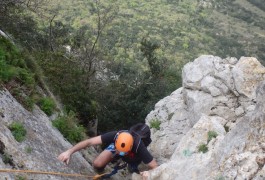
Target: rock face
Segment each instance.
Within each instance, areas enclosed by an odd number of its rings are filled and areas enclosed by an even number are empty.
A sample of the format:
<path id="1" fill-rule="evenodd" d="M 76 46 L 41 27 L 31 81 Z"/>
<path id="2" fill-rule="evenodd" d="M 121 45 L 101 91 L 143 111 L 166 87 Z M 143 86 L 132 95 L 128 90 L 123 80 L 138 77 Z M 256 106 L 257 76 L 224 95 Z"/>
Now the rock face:
<path id="1" fill-rule="evenodd" d="M 146 121 L 152 128 L 152 137 L 153 141 L 149 147 L 160 165 L 157 169 L 151 170 L 149 179 L 156 180 L 196 180 L 251 179 L 260 180 L 265 179 L 265 77 L 265 69 L 256 58 L 243 57 L 238 60 L 234 58 L 223 59 L 212 56 L 202 56 L 185 65 L 183 69 L 183 86 L 157 103 L 154 110 L 147 116 Z M 93 149 L 89 149 L 86 153 L 75 153 L 72 157 L 70 164 L 66 166 L 57 160 L 57 156 L 72 145 L 64 139 L 58 130 L 53 127 L 49 118 L 36 106 L 32 112 L 26 111 L 6 89 L 0 89 L 0 169 L 17 169 L 50 172 L 60 172 L 74 174 L 82 174 L 95 175 L 90 164 L 97 152 Z M 38 180 L 57 179 L 85 179 L 76 177 L 68 177 L 49 175 L 1 173 L 0 179 L 10 180 L 17 179 L 34 179 Z M 27 131 L 25 141 L 17 142 L 8 127 L 14 122 L 21 122 Z M 121 175 L 127 172 L 114 175 L 113 179 L 130 179 L 130 175 Z M 136 175 L 131 179 L 139 179 Z"/>
<path id="2" fill-rule="evenodd" d="M 31 170 L 53 172 L 57 172 L 79 174 L 94 174 L 90 164 L 82 157 L 80 153 L 76 153 L 72 156 L 72 160 L 68 166 L 57 160 L 57 156 L 62 152 L 71 147 L 71 144 L 67 142 L 56 128 L 53 128 L 51 122 L 47 116 L 37 107 L 34 108 L 33 112 L 29 112 L 22 107 L 12 96 L 9 92 L 4 89 L 0 91 L 0 165 L 0 169 L 16 169 Z M 1 173 L 1 179 L 5 179 L 10 180 L 22 178 L 27 179 L 36 179 L 41 180 L 54 179 L 58 180 L 63 179 L 73 179 L 73 178 L 59 176 L 45 175 Z M 18 122 L 22 123 L 27 132 L 25 140 L 20 143 L 16 141 L 8 127 L 13 122 Z M 81 178 L 75 177 L 75 179 L 83 179 Z"/>
<path id="3" fill-rule="evenodd" d="M 20 179 L 35 180 L 77 180 L 92 179 L 93 176 L 97 174 L 93 169 L 91 165 L 94 159 L 99 153 L 93 146 L 79 152 L 74 153 L 71 158 L 69 165 L 66 165 L 57 159 L 58 155 L 73 146 L 67 141 L 64 138 L 58 130 L 52 126 L 51 120 L 53 116 L 49 117 L 35 105 L 33 112 L 28 111 L 19 104 L 13 96 L 5 89 L 0 89 L 0 173 L 0 180 L 16 180 Z M 9 127 L 13 122 L 21 123 L 27 132 L 25 138 L 22 142 L 18 142 L 14 137 Z M 2 172 L 1 170 L 8 170 L 10 169 L 35 171 L 39 172 L 71 174 L 75 176 L 66 176 L 47 174 L 20 173 Z M 113 175 L 113 179 L 131 179 L 131 174 L 121 169 L 117 174 Z M 106 172 L 110 173 L 113 169 L 114 164 L 109 164 L 111 165 L 106 167 Z"/>
<path id="4" fill-rule="evenodd" d="M 183 69 L 183 87 L 177 90 L 167 97 L 157 103 L 154 110 L 147 116 L 146 121 L 150 126 L 156 121 L 160 121 L 160 129 L 152 128 L 152 137 L 153 141 L 150 146 L 150 150 L 161 165 L 154 170 L 150 171 L 150 179 L 184 180 L 215 179 L 254 179 L 258 180 L 265 179 L 265 80 L 265 69 L 257 59 L 249 57 L 242 57 L 238 60 L 235 58 L 230 58 L 222 59 L 218 57 L 210 56 L 202 56 L 185 65 Z"/>

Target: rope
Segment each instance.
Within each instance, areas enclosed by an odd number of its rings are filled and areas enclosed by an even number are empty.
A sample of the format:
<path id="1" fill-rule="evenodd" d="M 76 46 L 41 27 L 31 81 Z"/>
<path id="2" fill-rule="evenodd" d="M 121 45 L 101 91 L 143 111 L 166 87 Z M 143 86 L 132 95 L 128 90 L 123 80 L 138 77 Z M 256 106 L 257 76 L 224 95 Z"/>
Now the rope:
<path id="1" fill-rule="evenodd" d="M 0 172 L 5 172 L 20 173 L 24 173 L 39 174 L 56 175 L 61 176 L 65 176 L 80 177 L 89 178 L 93 178 L 93 180 L 97 180 L 106 174 L 97 175 L 93 176 L 81 174 L 71 174 L 67 173 L 53 172 L 36 171 L 32 170 L 22 170 L 6 169 L 0 169 Z"/>

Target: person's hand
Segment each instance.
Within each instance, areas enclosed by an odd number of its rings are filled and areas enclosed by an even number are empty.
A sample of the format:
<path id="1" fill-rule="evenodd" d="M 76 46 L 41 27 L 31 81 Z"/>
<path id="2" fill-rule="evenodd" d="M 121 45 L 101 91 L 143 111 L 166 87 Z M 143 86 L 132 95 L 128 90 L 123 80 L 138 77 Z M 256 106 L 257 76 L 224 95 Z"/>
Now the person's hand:
<path id="1" fill-rule="evenodd" d="M 147 180 L 149 176 L 149 171 L 144 171 L 139 173 L 141 174 L 139 175 L 142 175 L 142 179 L 145 180 Z"/>
<path id="2" fill-rule="evenodd" d="M 68 151 L 66 151 L 60 154 L 58 157 L 59 160 L 67 164 L 68 166 L 71 157 L 71 153 L 68 149 Z"/>

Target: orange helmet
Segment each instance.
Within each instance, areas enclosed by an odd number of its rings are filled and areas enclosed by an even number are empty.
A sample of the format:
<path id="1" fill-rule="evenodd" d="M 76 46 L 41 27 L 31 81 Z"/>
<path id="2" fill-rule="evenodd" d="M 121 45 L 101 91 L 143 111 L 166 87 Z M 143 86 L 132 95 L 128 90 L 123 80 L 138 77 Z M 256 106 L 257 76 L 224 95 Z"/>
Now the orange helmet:
<path id="1" fill-rule="evenodd" d="M 120 152 L 125 152 L 125 153 L 130 151 L 132 149 L 133 145 L 133 138 L 131 134 L 127 132 L 123 132 L 119 133 L 115 141 L 115 145 L 116 149 Z"/>

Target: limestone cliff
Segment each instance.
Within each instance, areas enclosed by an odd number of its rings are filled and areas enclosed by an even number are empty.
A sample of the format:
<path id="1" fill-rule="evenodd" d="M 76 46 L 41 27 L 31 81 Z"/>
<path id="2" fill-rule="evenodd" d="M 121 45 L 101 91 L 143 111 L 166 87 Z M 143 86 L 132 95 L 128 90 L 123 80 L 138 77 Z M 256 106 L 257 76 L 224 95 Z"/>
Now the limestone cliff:
<path id="1" fill-rule="evenodd" d="M 258 180 L 265 179 L 265 98 L 265 69 L 257 59 L 249 57 L 242 57 L 238 60 L 235 58 L 230 58 L 222 59 L 218 57 L 210 56 L 202 56 L 185 65 L 183 69 L 183 87 L 177 90 L 157 103 L 154 110 L 147 116 L 146 122 L 152 126 L 152 122 L 160 121 L 160 128 L 152 128 L 152 137 L 153 141 L 150 148 L 160 165 L 157 169 L 150 171 L 150 179 L 184 180 L 188 180 L 238 179 L 254 179 Z M 133 179 L 137 179 L 136 175 Z"/>
<path id="2" fill-rule="evenodd" d="M 58 130 L 52 126 L 50 119 L 36 106 L 32 113 L 23 108 L 12 96 L 7 90 L 3 89 L 0 92 L 0 165 L 0 169 L 13 169 L 34 170 L 52 172 L 57 172 L 72 173 L 76 174 L 80 173 L 85 174 L 93 174 L 91 166 L 79 153 L 74 154 L 69 167 L 57 160 L 57 156 L 62 152 L 71 146 L 71 144 L 65 140 Z M 44 180 L 51 179 L 69 179 L 65 177 L 48 175 L 26 174 L 2 173 L 0 179 L 5 179 L 10 180 L 19 178 Z M 21 142 L 17 142 L 13 136 L 9 128 L 8 127 L 14 122 L 19 122 L 23 124 L 27 132 L 25 140 Z M 75 179 L 81 179 L 80 177 Z"/>

